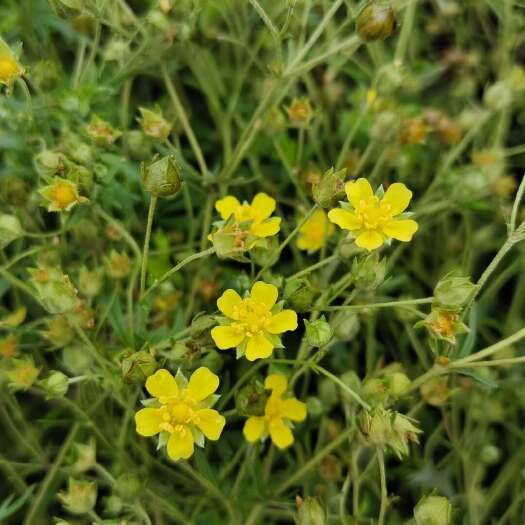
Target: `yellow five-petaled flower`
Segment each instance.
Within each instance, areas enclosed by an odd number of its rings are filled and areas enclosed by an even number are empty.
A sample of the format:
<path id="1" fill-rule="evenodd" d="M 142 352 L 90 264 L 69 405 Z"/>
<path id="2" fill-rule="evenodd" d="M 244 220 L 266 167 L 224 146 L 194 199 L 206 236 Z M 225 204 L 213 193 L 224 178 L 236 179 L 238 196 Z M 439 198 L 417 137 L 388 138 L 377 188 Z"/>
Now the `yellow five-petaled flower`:
<path id="1" fill-rule="evenodd" d="M 246 201 L 241 204 L 237 198 L 232 196 L 227 196 L 217 201 L 215 207 L 223 220 L 227 220 L 233 215 L 236 223 L 248 223 L 251 235 L 262 238 L 270 237 L 278 233 L 280 229 L 281 218 L 277 217 L 271 217 L 276 207 L 276 201 L 265 193 L 261 192 L 256 195 L 250 204 Z"/>
<path id="2" fill-rule="evenodd" d="M 274 347 L 280 344 L 278 334 L 297 329 L 297 314 L 292 310 L 279 310 L 279 305 L 276 305 L 278 294 L 277 288 L 273 285 L 258 281 L 253 285 L 249 297 L 242 299 L 237 292 L 232 289 L 226 290 L 218 300 L 216 305 L 226 318 L 221 326 L 214 327 L 210 333 L 219 350 L 237 348 L 238 355 L 245 355 L 250 362 L 260 358 L 267 358 L 272 355 Z"/>
<path id="3" fill-rule="evenodd" d="M 138 411 L 135 416 L 137 434 L 148 437 L 160 434 L 163 442 L 167 442 L 167 454 L 173 460 L 187 459 L 193 455 L 195 443 L 202 447 L 204 443 L 204 437 L 214 441 L 219 439 L 225 424 L 225 418 L 216 410 L 210 408 L 215 400 L 213 395 L 219 384 L 219 378 L 206 367 L 200 367 L 191 376 L 188 383 L 180 373 L 175 379 L 167 369 L 160 369 L 146 380 L 146 389 L 155 398 L 153 406 L 149 406 Z"/>
<path id="4" fill-rule="evenodd" d="M 0 38 L 0 83 L 6 86 L 8 90 L 10 90 L 15 80 L 24 74 L 24 68 L 21 66 L 16 57 L 7 44 Z"/>
<path id="5" fill-rule="evenodd" d="M 75 205 L 84 203 L 88 201 L 87 198 L 79 195 L 78 188 L 76 184 L 66 179 L 59 177 L 53 177 L 53 183 L 40 189 L 39 191 L 42 196 L 49 202 L 47 211 L 54 212 L 70 211 Z"/>
<path id="6" fill-rule="evenodd" d="M 349 230 L 356 238 L 355 243 L 360 247 L 370 251 L 378 248 L 389 238 L 407 242 L 411 240 L 418 227 L 417 221 L 397 217 L 406 210 L 412 197 L 412 192 L 402 183 L 391 184 L 382 198 L 375 195 L 369 182 L 365 178 L 360 178 L 355 181 L 350 181 L 344 186 L 349 202 L 353 209 L 336 208 L 331 210 L 328 214 L 329 220 L 343 229 Z"/>
<path id="7" fill-rule="evenodd" d="M 310 253 L 317 251 L 325 245 L 330 236 L 332 236 L 335 230 L 334 226 L 328 221 L 325 211 L 321 209 L 316 209 L 312 215 L 299 229 L 297 243 L 297 247 L 302 250 L 306 250 Z"/>
<path id="8" fill-rule="evenodd" d="M 285 376 L 278 374 L 272 374 L 267 377 L 265 381 L 265 388 L 272 391 L 266 402 L 264 413 L 262 416 L 252 416 L 246 420 L 243 430 L 244 435 L 249 442 L 253 443 L 270 435 L 273 442 L 278 448 L 283 449 L 289 446 L 295 441 L 290 426 L 290 422 L 299 422 L 305 420 L 307 413 L 306 404 L 293 397 L 282 398 L 287 388 L 287 380 Z"/>

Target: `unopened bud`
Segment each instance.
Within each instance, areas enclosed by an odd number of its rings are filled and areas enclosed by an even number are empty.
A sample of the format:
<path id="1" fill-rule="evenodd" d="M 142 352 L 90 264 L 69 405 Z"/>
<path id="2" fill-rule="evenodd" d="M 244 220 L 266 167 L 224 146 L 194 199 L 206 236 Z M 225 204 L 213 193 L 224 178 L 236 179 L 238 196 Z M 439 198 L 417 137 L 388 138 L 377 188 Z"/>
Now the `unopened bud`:
<path id="1" fill-rule="evenodd" d="M 24 231 L 18 218 L 14 215 L 0 214 L 0 249 L 2 249 L 15 240 L 20 237 L 24 235 Z"/>
<path id="2" fill-rule="evenodd" d="M 316 294 L 317 293 L 306 278 L 293 278 L 295 279 L 290 279 L 286 282 L 284 290 L 284 298 L 291 308 L 297 312 L 304 312 L 310 309 Z"/>
<path id="3" fill-rule="evenodd" d="M 346 168 L 336 171 L 332 168 L 331 168 L 325 172 L 317 183 L 312 184 L 312 194 L 315 201 L 321 208 L 331 208 L 337 205 L 338 202 L 343 199 L 345 195 L 344 188 L 345 184 Z"/>
<path id="4" fill-rule="evenodd" d="M 145 189 L 154 196 L 159 197 L 167 197 L 175 195 L 180 191 L 183 182 L 182 175 L 182 170 L 174 156 L 165 156 L 147 165 L 143 163 L 141 166 L 141 176 Z"/>
<path id="5" fill-rule="evenodd" d="M 433 495 L 424 497 L 419 501 L 414 510 L 414 516 L 416 525 L 448 525 L 451 523 L 452 515 L 452 507 L 447 498 Z"/>
<path id="6" fill-rule="evenodd" d="M 298 503 L 297 522 L 298 525 L 324 525 L 327 523 L 326 518 L 326 514 L 319 502 L 317 498 L 311 497 L 307 497 L 306 499 L 296 502 Z"/>
<path id="7" fill-rule="evenodd" d="M 147 351 L 142 350 L 134 353 L 129 353 L 122 359 L 121 368 L 123 378 L 126 383 L 135 384 L 143 384 L 148 377 L 154 374 L 158 367 L 159 366 L 154 357 L 153 354 Z"/>
<path id="8" fill-rule="evenodd" d="M 394 31 L 396 27 L 396 20 L 394 12 L 389 3 L 372 0 L 362 9 L 357 18 L 356 24 L 358 35 L 364 40 L 368 42 L 376 40 L 383 40 L 389 37 Z"/>
<path id="9" fill-rule="evenodd" d="M 235 396 L 235 405 L 238 413 L 243 417 L 258 416 L 264 414 L 264 410 L 268 396 L 268 393 L 260 382 L 255 380 L 242 387 Z"/>
<path id="10" fill-rule="evenodd" d="M 304 322 L 306 330 L 305 334 L 308 344 L 314 347 L 320 348 L 326 345 L 332 339 L 332 330 L 329 324 L 326 320 L 325 316 L 322 316 L 321 318 L 311 322 L 305 319 Z"/>
<path id="11" fill-rule="evenodd" d="M 68 381 L 68 377 L 60 371 L 51 371 L 48 377 L 39 381 L 39 384 L 45 393 L 46 399 L 61 398 L 67 393 L 69 385 Z"/>
<path id="12" fill-rule="evenodd" d="M 72 478 L 69 478 L 67 491 L 58 493 L 59 499 L 67 511 L 71 513 L 71 514 L 80 515 L 88 513 L 94 509 L 97 497 L 97 488 L 94 482 L 76 480 Z"/>
<path id="13" fill-rule="evenodd" d="M 434 297 L 436 301 L 441 307 L 452 310 L 458 309 L 465 305 L 477 287 L 471 282 L 469 277 L 456 276 L 452 275 L 448 275 L 441 279 L 436 286 L 434 290 Z"/>

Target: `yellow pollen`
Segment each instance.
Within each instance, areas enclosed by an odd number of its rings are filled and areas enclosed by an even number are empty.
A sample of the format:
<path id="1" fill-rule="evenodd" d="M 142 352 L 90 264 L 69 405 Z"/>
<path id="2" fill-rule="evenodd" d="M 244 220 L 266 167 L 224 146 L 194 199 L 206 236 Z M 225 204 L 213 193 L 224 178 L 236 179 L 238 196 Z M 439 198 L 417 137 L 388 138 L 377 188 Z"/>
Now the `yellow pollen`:
<path id="1" fill-rule="evenodd" d="M 67 208 L 71 204 L 77 200 L 77 198 L 74 190 L 69 184 L 58 182 L 55 187 L 53 196 L 56 203 L 60 208 Z"/>
<path id="2" fill-rule="evenodd" d="M 11 81 L 14 77 L 18 75 L 20 71 L 19 67 L 16 61 L 12 57 L 6 56 L 1 58 L 0 59 L 0 81 L 7 82 Z"/>

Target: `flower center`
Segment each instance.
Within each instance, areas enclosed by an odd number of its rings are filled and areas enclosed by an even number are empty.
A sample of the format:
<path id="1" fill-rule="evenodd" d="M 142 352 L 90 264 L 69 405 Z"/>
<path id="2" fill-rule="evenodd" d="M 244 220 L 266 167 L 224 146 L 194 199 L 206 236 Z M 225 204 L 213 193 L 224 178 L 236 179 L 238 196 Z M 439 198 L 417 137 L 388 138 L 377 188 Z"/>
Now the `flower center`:
<path id="1" fill-rule="evenodd" d="M 238 207 L 234 212 L 236 220 L 240 223 L 241 222 L 251 221 L 253 219 L 252 214 L 252 210 L 250 205 L 246 203 L 245 203 Z"/>
<path id="2" fill-rule="evenodd" d="M 170 433 L 176 432 L 179 433 L 184 431 L 185 427 L 191 423 L 195 419 L 196 415 L 194 411 L 190 405 L 184 402 L 178 400 L 172 401 L 170 400 L 160 408 L 161 412 L 162 423 L 159 425 L 161 429 Z"/>
<path id="3" fill-rule="evenodd" d="M 248 337 L 251 337 L 260 333 L 261 333 L 271 320 L 271 313 L 268 308 L 264 303 L 257 302 L 250 298 L 248 298 L 243 300 L 239 306 L 234 307 L 234 315 L 239 321 L 235 323 L 234 328 Z"/>
<path id="4" fill-rule="evenodd" d="M 271 421 L 273 420 L 282 419 L 283 415 L 282 406 L 282 401 L 279 397 L 271 396 L 267 401 L 265 409 L 265 415 L 267 419 Z"/>
<path id="5" fill-rule="evenodd" d="M 391 206 L 388 202 L 380 201 L 375 195 L 366 199 L 361 200 L 355 210 L 355 212 L 362 224 L 362 228 L 366 230 L 374 230 L 378 229 L 386 223 L 391 220 L 392 216 Z"/>
<path id="6" fill-rule="evenodd" d="M 57 205 L 62 208 L 66 208 L 72 203 L 76 201 L 76 197 L 75 192 L 72 187 L 67 184 L 63 183 L 57 183 L 54 189 L 54 199 Z"/>
<path id="7" fill-rule="evenodd" d="M 17 65 L 16 61 L 9 57 L 0 58 L 0 81 L 7 82 L 9 81 L 18 74 L 19 70 L 18 63 Z"/>

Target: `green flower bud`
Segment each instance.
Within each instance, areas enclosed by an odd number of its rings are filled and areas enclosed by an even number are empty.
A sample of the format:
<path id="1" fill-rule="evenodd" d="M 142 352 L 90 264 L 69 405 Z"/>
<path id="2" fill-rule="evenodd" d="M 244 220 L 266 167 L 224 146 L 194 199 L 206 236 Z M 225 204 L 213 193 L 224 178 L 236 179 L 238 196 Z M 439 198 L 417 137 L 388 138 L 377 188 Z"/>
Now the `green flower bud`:
<path id="1" fill-rule="evenodd" d="M 396 28 L 396 20 L 394 12 L 389 3 L 379 2 L 372 0 L 362 9 L 357 18 L 356 25 L 358 35 L 365 41 L 370 42 L 376 40 L 384 40 L 390 36 Z"/>
<path id="2" fill-rule="evenodd" d="M 79 515 L 85 514 L 93 510 L 97 499 L 97 488 L 95 482 L 75 480 L 74 478 L 69 478 L 67 491 L 63 491 L 58 494 L 58 497 L 65 509 L 72 514 Z"/>
<path id="3" fill-rule="evenodd" d="M 51 176 L 55 175 L 64 171 L 65 167 L 65 156 L 61 153 L 49 150 L 44 150 L 35 156 L 35 162 L 37 170 L 41 175 L 46 176 Z"/>
<path id="4" fill-rule="evenodd" d="M 452 515 L 452 507 L 447 498 L 432 495 L 424 497 L 419 501 L 414 510 L 414 516 L 416 525 L 448 525 L 451 523 Z"/>
<path id="5" fill-rule="evenodd" d="M 68 377 L 60 371 L 51 371 L 47 378 L 40 380 L 39 384 L 45 392 L 47 400 L 54 398 L 61 398 L 67 393 L 69 385 L 68 381 Z"/>
<path id="6" fill-rule="evenodd" d="M 127 354 L 121 361 L 121 370 L 123 379 L 126 383 L 133 384 L 143 384 L 147 378 L 152 375 L 157 370 L 159 366 L 154 357 L 153 354 L 147 351 L 142 350 L 137 352 Z"/>
<path id="7" fill-rule="evenodd" d="M 368 445 L 375 447 L 385 448 L 388 442 L 388 438 L 392 431 L 392 427 L 391 416 L 389 412 L 381 408 L 361 412 L 358 422 L 361 433 Z"/>
<path id="8" fill-rule="evenodd" d="M 280 252 L 278 251 L 279 241 L 277 236 L 257 240 L 254 246 L 250 248 L 250 255 L 253 262 L 262 267 L 271 267 L 279 260 Z"/>
<path id="9" fill-rule="evenodd" d="M 133 474 L 129 473 L 125 473 L 120 475 L 117 479 L 117 483 L 118 491 L 121 497 L 125 500 L 129 501 L 134 499 L 138 495 L 141 490 L 142 486 L 141 480 Z"/>
<path id="10" fill-rule="evenodd" d="M 387 376 L 386 381 L 389 394 L 394 397 L 397 398 L 401 397 L 408 392 L 409 388 L 411 384 L 411 380 L 404 373 L 400 372 L 396 372 Z"/>
<path id="11" fill-rule="evenodd" d="M 318 397 L 311 396 L 306 399 L 307 411 L 309 417 L 317 418 L 323 415 L 325 411 L 323 403 Z"/>
<path id="12" fill-rule="evenodd" d="M 167 156 L 154 161 L 148 165 L 141 164 L 141 176 L 145 189 L 154 196 L 159 197 L 167 197 L 175 195 L 180 191 L 183 182 L 182 175 L 182 170 L 174 156 Z"/>
<path id="13" fill-rule="evenodd" d="M 500 461 L 501 457 L 501 449 L 496 446 L 488 444 L 482 447 L 481 452 L 480 458 L 483 463 L 487 465 L 492 465 L 496 464 Z"/>
<path id="14" fill-rule="evenodd" d="M 372 378 L 365 381 L 363 385 L 362 392 L 363 397 L 371 404 L 375 406 L 376 405 L 383 404 L 387 399 L 388 395 L 387 388 L 383 380 L 378 378 Z"/>
<path id="15" fill-rule="evenodd" d="M 52 267 L 48 268 L 42 267 L 28 269 L 32 282 L 39 295 L 40 300 L 43 306 L 52 314 L 65 313 L 72 311 L 78 303 L 77 291 L 73 286 L 68 276 L 62 273 L 58 267 Z"/>
<path id="16" fill-rule="evenodd" d="M 9 363 L 10 367 L 6 373 L 9 388 L 14 391 L 26 391 L 34 384 L 41 370 L 36 367 L 32 359 L 16 359 L 12 358 Z"/>
<path id="17" fill-rule="evenodd" d="M 17 207 L 22 207 L 26 205 L 30 194 L 30 190 L 28 185 L 24 181 L 17 177 L 11 175 L 4 178 L 0 187 L 0 194 L 1 198 L 12 206 Z"/>
<path id="18" fill-rule="evenodd" d="M 477 286 L 471 282 L 469 277 L 456 276 L 452 275 L 448 275 L 441 279 L 436 286 L 434 290 L 434 297 L 437 303 L 444 308 L 452 310 L 459 309 L 467 303 L 471 296 L 477 288 Z"/>
<path id="19" fill-rule="evenodd" d="M 312 184 L 312 194 L 315 202 L 322 208 L 331 208 L 337 205 L 340 200 L 344 199 L 345 195 L 344 188 L 345 184 L 346 168 L 336 171 L 332 167 L 322 175 L 322 176 L 319 182 Z"/>
<path id="20" fill-rule="evenodd" d="M 143 161 L 151 157 L 151 141 L 146 137 L 142 131 L 136 130 L 130 130 L 124 134 L 124 143 L 127 152 L 133 160 Z"/>
<path id="21" fill-rule="evenodd" d="M 200 364 L 210 369 L 213 373 L 219 373 L 223 366 L 223 359 L 221 353 L 214 350 L 210 350 L 212 351 L 207 352 L 205 356 L 201 360 Z"/>
<path id="22" fill-rule="evenodd" d="M 333 381 L 327 378 L 324 378 L 319 381 L 318 394 L 319 398 L 325 407 L 330 408 L 337 404 L 339 400 L 338 395 L 338 391 L 337 387 L 333 382 Z"/>
<path id="23" fill-rule="evenodd" d="M 392 430 L 391 435 L 388 436 L 388 445 L 397 456 L 399 459 L 409 454 L 409 442 L 419 443 L 418 435 L 422 432 L 416 425 L 417 421 L 414 419 L 394 411 L 392 423 Z"/>
<path id="24" fill-rule="evenodd" d="M 298 504 L 297 523 L 299 525 L 323 525 L 327 524 L 325 511 L 320 504 L 317 498 L 311 497 L 307 497 L 306 499 Z"/>
<path id="25" fill-rule="evenodd" d="M 75 332 L 74 331 L 68 322 L 65 316 L 53 316 L 47 323 L 47 330 L 43 331 L 42 335 L 56 347 L 63 347 L 68 345 L 72 341 L 75 336 Z"/>
<path id="26" fill-rule="evenodd" d="M 139 110 L 141 114 L 139 121 L 144 132 L 147 135 L 162 141 L 166 140 L 170 133 L 172 126 L 164 118 L 160 112 L 155 112 L 140 106 Z"/>
<path id="27" fill-rule="evenodd" d="M 72 163 L 68 163 L 67 175 L 67 179 L 76 184 L 82 190 L 87 193 L 92 189 L 93 183 L 93 173 L 82 165 Z"/>
<path id="28" fill-rule="evenodd" d="M 512 103 L 512 90 L 507 81 L 498 81 L 486 89 L 483 100 L 488 109 L 495 111 L 501 111 Z"/>
<path id="29" fill-rule="evenodd" d="M 107 514 L 112 516 L 120 514 L 122 511 L 124 503 L 120 497 L 115 495 L 111 495 L 104 499 L 104 507 Z"/>
<path id="30" fill-rule="evenodd" d="M 110 123 L 102 119 L 96 115 L 93 115 L 89 124 L 86 128 L 87 133 L 95 145 L 103 147 L 111 146 L 122 134 L 119 130 L 115 129 Z"/>
<path id="31" fill-rule="evenodd" d="M 286 282 L 284 290 L 284 298 L 291 308 L 297 312 L 304 312 L 310 309 L 311 306 L 317 293 L 306 278 L 299 278 L 291 279 Z"/>
<path id="32" fill-rule="evenodd" d="M 305 327 L 305 336 L 309 345 L 319 348 L 324 346 L 332 339 L 332 330 L 324 315 L 321 318 L 311 322 L 305 319 L 304 321 Z"/>
<path id="33" fill-rule="evenodd" d="M 65 367 L 74 375 L 81 375 L 88 370 L 92 363 L 92 359 L 88 351 L 82 346 L 75 345 L 64 348 L 62 355 L 62 359 Z"/>
<path id="34" fill-rule="evenodd" d="M 76 443 L 73 448 L 75 460 L 71 467 L 75 473 L 80 474 L 92 469 L 96 464 L 96 442 L 94 438 L 91 438 L 88 443 Z"/>
<path id="35" fill-rule="evenodd" d="M 104 273 L 102 268 L 92 269 L 94 270 L 88 270 L 86 266 L 82 266 L 79 273 L 79 289 L 82 294 L 90 298 L 97 296 L 100 291 L 102 287 L 104 277 Z"/>
<path id="36" fill-rule="evenodd" d="M 352 370 L 349 370 L 340 376 L 341 381 L 347 386 L 355 392 L 359 393 L 361 390 L 361 382 L 356 372 Z M 346 402 L 351 402 L 355 403 L 354 398 L 347 392 L 343 390 L 340 390 L 340 394 Z"/>
<path id="37" fill-rule="evenodd" d="M 350 341 L 356 336 L 359 330 L 360 324 L 359 318 L 357 314 L 352 312 L 347 312 L 341 311 L 336 314 L 332 324 L 334 332 L 334 336 L 341 341 Z"/>
<path id="38" fill-rule="evenodd" d="M 371 291 L 377 289 L 384 281 L 386 274 L 386 258 L 380 259 L 378 253 L 376 252 L 362 258 L 355 258 L 353 262 L 351 271 L 355 287 L 358 289 L 366 291 Z"/>
<path id="39" fill-rule="evenodd" d="M 377 114 L 372 125 L 371 125 L 369 134 L 371 139 L 378 141 L 384 144 L 390 142 L 398 136 L 401 124 L 401 120 L 399 115 L 392 111 L 385 110 Z"/>
<path id="40" fill-rule="evenodd" d="M 235 405 L 238 413 L 243 417 L 258 416 L 264 414 L 268 393 L 262 384 L 258 380 L 254 380 L 240 388 L 235 397 Z"/>
<path id="41" fill-rule="evenodd" d="M 4 214 L 0 214 L 0 249 L 4 248 L 13 241 L 20 237 L 24 235 L 23 229 L 19 220 L 16 216 L 12 215 Z"/>

